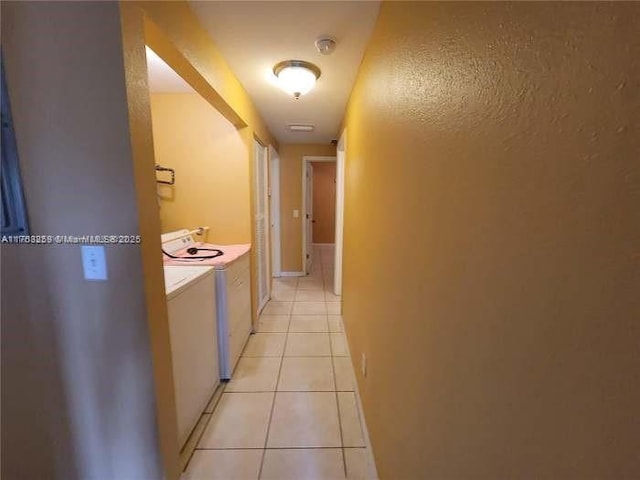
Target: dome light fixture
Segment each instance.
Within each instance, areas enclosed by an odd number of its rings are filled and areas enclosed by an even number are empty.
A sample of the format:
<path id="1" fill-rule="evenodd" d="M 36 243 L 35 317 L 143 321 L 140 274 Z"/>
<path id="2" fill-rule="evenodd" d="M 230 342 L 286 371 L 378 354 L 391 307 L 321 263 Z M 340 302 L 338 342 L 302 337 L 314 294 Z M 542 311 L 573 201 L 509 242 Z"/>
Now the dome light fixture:
<path id="1" fill-rule="evenodd" d="M 273 72 L 277 79 L 277 82 L 280 88 L 291 95 L 297 100 L 300 96 L 305 94 L 314 88 L 316 81 L 321 75 L 320 69 L 315 65 L 309 62 L 298 60 L 287 60 L 274 65 Z"/>

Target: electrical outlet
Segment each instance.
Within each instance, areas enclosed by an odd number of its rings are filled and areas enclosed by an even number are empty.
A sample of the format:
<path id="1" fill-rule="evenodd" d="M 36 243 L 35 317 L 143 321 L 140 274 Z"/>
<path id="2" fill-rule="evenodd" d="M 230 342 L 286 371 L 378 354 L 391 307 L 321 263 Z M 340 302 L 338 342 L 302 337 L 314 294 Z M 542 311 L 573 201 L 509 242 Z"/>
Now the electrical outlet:
<path id="1" fill-rule="evenodd" d="M 366 377 L 367 375 L 367 358 L 365 353 L 362 353 L 361 356 L 361 372 L 363 377 Z"/>

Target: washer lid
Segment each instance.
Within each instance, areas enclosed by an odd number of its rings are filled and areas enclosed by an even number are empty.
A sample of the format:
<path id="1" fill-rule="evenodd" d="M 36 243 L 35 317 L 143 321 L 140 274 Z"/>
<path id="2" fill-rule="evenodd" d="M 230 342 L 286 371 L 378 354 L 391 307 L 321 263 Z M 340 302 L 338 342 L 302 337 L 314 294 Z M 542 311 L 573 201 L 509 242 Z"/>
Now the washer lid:
<path id="1" fill-rule="evenodd" d="M 211 273 L 214 270 L 213 267 L 197 266 L 164 266 L 164 272 L 165 290 L 168 297 L 176 294 L 189 284 L 201 277 Z"/>

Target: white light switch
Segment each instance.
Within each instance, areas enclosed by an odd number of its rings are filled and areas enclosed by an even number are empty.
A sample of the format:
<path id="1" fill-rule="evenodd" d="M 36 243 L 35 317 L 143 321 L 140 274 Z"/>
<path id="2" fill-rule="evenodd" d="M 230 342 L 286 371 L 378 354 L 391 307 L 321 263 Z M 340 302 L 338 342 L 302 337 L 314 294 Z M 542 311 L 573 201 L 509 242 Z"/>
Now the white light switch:
<path id="1" fill-rule="evenodd" d="M 105 251 L 104 246 L 81 246 L 84 275 L 85 280 L 100 281 L 107 280 L 107 275 Z"/>
<path id="2" fill-rule="evenodd" d="M 299 218 L 299 210 L 293 210 L 293 218 Z"/>

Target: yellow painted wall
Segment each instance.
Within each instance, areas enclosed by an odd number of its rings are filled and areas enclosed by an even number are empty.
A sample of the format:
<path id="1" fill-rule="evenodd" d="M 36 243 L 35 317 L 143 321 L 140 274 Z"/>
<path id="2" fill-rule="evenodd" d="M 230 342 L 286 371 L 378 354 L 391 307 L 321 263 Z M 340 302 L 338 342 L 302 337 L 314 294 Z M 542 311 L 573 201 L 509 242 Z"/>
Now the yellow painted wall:
<path id="1" fill-rule="evenodd" d="M 357 377 L 381 479 L 640 479 L 638 409 L 640 402 L 640 249 L 640 178 L 637 80 L 640 74 L 640 53 L 637 39 L 640 5 L 631 3 L 476 3 L 384 2 L 349 103 L 345 124 L 347 135 L 343 315 L 353 359 L 367 354 L 369 375 Z"/>
<path id="2" fill-rule="evenodd" d="M 272 144 L 277 148 L 277 143 L 260 117 L 248 96 L 185 1 L 169 2 L 158 1 L 144 2 L 122 1 L 120 5 L 122 24 L 122 42 L 133 155 L 133 172 L 136 184 L 137 203 L 141 232 L 147 240 L 143 243 L 142 254 L 147 309 L 154 363 L 154 376 L 156 392 L 156 409 L 164 474 L 168 480 L 179 478 L 180 470 L 178 458 L 172 373 L 159 239 L 160 231 L 154 165 L 151 113 L 144 45 L 148 45 L 203 97 L 232 123 L 241 129 L 239 133 L 250 153 L 255 134 L 265 143 Z M 252 269 L 252 291 L 255 292 L 255 273 Z M 253 294 L 253 305 L 257 304 Z"/>
<path id="3" fill-rule="evenodd" d="M 285 144 L 280 146 L 279 153 L 280 157 L 281 229 L 282 272 L 299 272 L 303 270 L 302 259 L 302 170 L 303 156 L 336 156 L 336 147 L 332 145 L 316 144 Z M 300 218 L 293 218 L 293 209 L 300 211 Z"/>
<path id="4" fill-rule="evenodd" d="M 236 128 L 199 95 L 194 93 L 158 93 L 151 95 L 151 102 L 155 159 L 157 163 L 176 170 L 176 183 L 172 186 L 159 184 L 160 204 L 160 215 L 163 232 L 205 225 L 211 228 L 206 237 L 206 241 L 220 244 L 251 243 L 251 231 L 249 153 Z M 158 174 L 167 179 L 166 174 Z"/>
<path id="5" fill-rule="evenodd" d="M 134 179 L 135 146 L 130 141 L 119 6 L 110 2 L 2 2 L 2 54 L 6 71 L 31 235 L 143 235 L 143 244 L 105 245 L 108 281 L 85 281 L 79 244 L 1 245 L 2 359 L 2 479 L 163 479 L 162 457 L 159 447 L 159 429 L 171 429 L 171 424 L 158 428 L 152 360 L 155 337 L 149 338 L 148 316 L 166 320 L 163 286 L 154 285 L 148 277 L 162 278 L 159 241 L 154 271 L 145 269 L 144 254 L 154 244 L 140 218 L 144 211 Z M 162 301 L 149 312 L 146 297 L 158 293 Z M 157 216 L 145 220 L 146 226 L 158 224 Z M 167 382 L 171 382 L 170 359 Z"/>
<path id="6" fill-rule="evenodd" d="M 336 197 L 336 162 L 312 162 L 313 172 L 313 216 L 312 237 L 313 243 L 334 243 L 335 239 L 335 219 Z"/>

